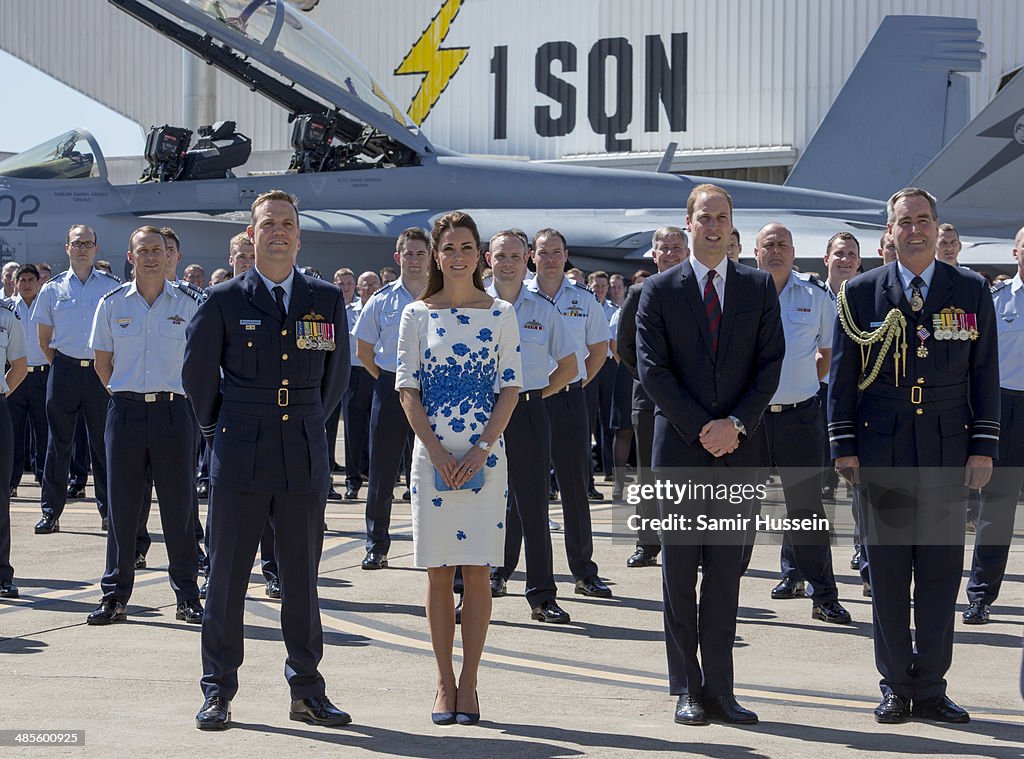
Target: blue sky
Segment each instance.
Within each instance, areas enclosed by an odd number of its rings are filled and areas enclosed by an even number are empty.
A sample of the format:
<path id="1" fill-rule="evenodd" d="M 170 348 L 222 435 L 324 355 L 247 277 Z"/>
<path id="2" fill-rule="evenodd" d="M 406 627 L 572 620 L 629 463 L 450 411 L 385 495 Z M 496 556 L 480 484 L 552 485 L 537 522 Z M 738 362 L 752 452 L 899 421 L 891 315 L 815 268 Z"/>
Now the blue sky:
<path id="1" fill-rule="evenodd" d="M 0 77 L 4 83 L 4 99 L 7 104 L 6 115 L 0 121 L 0 152 L 19 152 L 74 127 L 86 128 L 95 136 L 105 156 L 142 155 L 145 135 L 138 125 L 32 67 L 5 52 L 0 51 Z"/>

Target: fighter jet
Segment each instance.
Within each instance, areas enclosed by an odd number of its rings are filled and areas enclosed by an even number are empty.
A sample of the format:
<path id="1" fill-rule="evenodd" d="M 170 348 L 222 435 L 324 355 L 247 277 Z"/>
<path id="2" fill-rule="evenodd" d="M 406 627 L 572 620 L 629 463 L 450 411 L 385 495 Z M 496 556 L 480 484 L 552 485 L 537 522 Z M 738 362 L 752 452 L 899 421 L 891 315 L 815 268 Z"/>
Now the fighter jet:
<path id="1" fill-rule="evenodd" d="M 580 268 L 630 272 L 641 266 L 656 227 L 684 223 L 686 196 L 703 178 L 669 174 L 671 146 L 656 173 L 468 157 L 433 144 L 357 59 L 292 4 L 270 0 L 109 0 L 114 5 L 286 109 L 293 120 L 292 160 L 277 173 L 234 176 L 249 156 L 250 142 L 229 118 L 198 131 L 165 126 L 150 131 L 145 151 L 148 167 L 138 183 L 111 183 L 100 147 L 86 129 L 73 129 L 0 163 L 0 246 L 18 261 L 58 260 L 71 222 L 93 225 L 108 258 L 139 224 L 170 225 L 178 231 L 189 259 L 211 268 L 224 265 L 228 240 L 247 225 L 251 201 L 262 191 L 278 188 L 294 193 L 300 200 L 302 237 L 300 262 L 328 273 L 343 265 L 358 271 L 389 263 L 395 237 L 408 226 L 427 226 L 449 209 L 463 209 L 475 217 L 484 236 L 514 225 L 529 232 L 552 225 L 567 237 L 571 261 Z M 884 198 L 919 174 L 943 202 L 943 221 L 964 218 L 962 263 L 992 271 L 1010 269 L 1008 238 L 1022 221 L 1021 194 L 1009 190 L 1019 170 L 1011 167 L 1024 142 L 1015 138 L 1013 115 L 1024 100 L 1024 77 L 1017 77 L 952 141 L 947 134 L 968 121 L 961 72 L 979 70 L 983 56 L 976 22 L 966 19 L 889 16 L 882 24 L 785 186 L 717 180 L 736 201 L 735 225 L 748 240 L 767 221 L 782 221 L 793 231 L 800 268 L 820 271 L 826 240 L 839 230 L 851 231 L 862 240 L 866 262 L 885 224 Z M 901 99 L 882 100 L 895 65 L 902 66 Z M 991 194 L 999 195 L 996 211 L 988 211 Z M 861 147 L 866 135 L 874 141 L 870 152 Z"/>

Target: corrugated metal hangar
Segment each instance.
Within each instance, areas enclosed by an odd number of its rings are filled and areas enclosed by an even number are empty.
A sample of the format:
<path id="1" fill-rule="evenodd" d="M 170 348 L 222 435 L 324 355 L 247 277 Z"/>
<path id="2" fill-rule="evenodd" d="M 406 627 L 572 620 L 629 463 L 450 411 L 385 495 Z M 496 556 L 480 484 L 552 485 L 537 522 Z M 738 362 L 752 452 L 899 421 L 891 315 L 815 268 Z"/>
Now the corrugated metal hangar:
<path id="1" fill-rule="evenodd" d="M 307 16 L 346 45 L 436 143 L 461 152 L 653 168 L 671 141 L 679 144 L 671 169 L 781 182 L 797 160 L 884 17 L 891 14 L 976 17 L 986 57 L 979 72 L 969 74 L 972 116 L 991 99 L 1004 77 L 1024 63 L 1024 7 L 1016 0 L 721 0 L 712 4 L 697 0 L 519 0 L 325 0 Z M 197 128 L 187 121 L 182 85 L 184 52 L 102 0 L 5 0 L 0 6 L 0 47 L 144 126 L 168 123 Z M 253 138 L 255 166 L 262 151 L 290 152 L 287 114 L 227 77 L 203 65 L 215 96 L 187 113 L 236 120 L 239 130 Z M 878 93 L 878 110 L 862 114 L 863 119 L 885 119 L 885 99 L 898 96 L 896 82 L 891 91 Z M 53 132 L 79 125 L 70 123 L 54 126 Z"/>

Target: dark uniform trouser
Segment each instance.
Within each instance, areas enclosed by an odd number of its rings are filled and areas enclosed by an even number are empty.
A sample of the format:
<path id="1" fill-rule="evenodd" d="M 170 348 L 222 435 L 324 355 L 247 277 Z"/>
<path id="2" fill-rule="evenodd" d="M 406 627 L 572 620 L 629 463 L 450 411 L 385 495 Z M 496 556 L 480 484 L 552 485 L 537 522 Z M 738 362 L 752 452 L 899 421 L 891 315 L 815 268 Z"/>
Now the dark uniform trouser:
<path id="1" fill-rule="evenodd" d="M 983 490 L 976 530 L 975 545 L 967 588 L 967 596 L 970 602 L 980 601 L 987 605 L 993 604 L 998 596 L 1006 567 L 1018 500 L 1024 479 L 1024 391 L 1001 389 L 1001 428 L 999 446 L 1000 458 L 996 461 L 990 484 Z"/>
<path id="2" fill-rule="evenodd" d="M 244 642 L 243 619 L 246 590 L 261 535 L 268 519 L 273 521 L 282 592 L 281 625 L 287 652 L 285 674 L 294 700 L 324 695 L 324 681 L 317 669 L 323 653 L 323 639 L 317 588 L 317 577 L 323 542 L 323 526 L 326 492 L 297 493 L 260 493 L 239 491 L 215 482 L 211 488 L 209 521 L 211 571 L 202 630 L 203 690 L 206 697 L 220 696 L 231 700 L 238 690 L 237 670 L 243 659 Z"/>
<path id="3" fill-rule="evenodd" d="M 370 423 L 370 475 L 366 506 L 367 551 L 387 554 L 390 548 L 389 530 L 394 488 L 404 452 L 411 430 L 395 389 L 396 374 L 382 370 L 374 384 Z"/>
<path id="4" fill-rule="evenodd" d="M 593 546 L 591 516 L 586 492 L 589 474 L 589 429 L 586 413 L 586 404 L 583 390 L 575 383 L 567 389 L 544 399 L 551 430 L 551 456 L 559 486 L 563 511 L 565 547 L 570 571 L 577 580 L 592 577 L 598 573 L 597 564 L 592 560 Z"/>
<path id="5" fill-rule="evenodd" d="M 605 474 L 612 473 L 614 468 L 613 445 L 614 434 L 611 430 L 611 406 L 614 393 L 616 368 L 617 364 L 614 359 L 608 358 L 596 376 L 584 389 L 587 406 L 590 433 L 596 441 L 599 447 L 602 469 Z M 587 484 L 593 485 L 593 474 L 592 467 L 588 467 L 590 471 Z M 588 466 L 592 458 L 588 455 Z"/>
<path id="6" fill-rule="evenodd" d="M 772 463 L 779 468 L 785 500 L 787 515 L 791 518 L 800 519 L 825 516 L 821 498 L 820 468 L 822 464 L 822 433 L 821 412 L 816 396 L 793 408 L 776 413 L 766 412 L 764 418 Z M 787 530 L 784 540 L 791 546 L 794 563 L 799 574 L 808 581 L 814 604 L 821 604 L 838 599 L 838 593 L 833 571 L 828 529 L 813 531 L 804 531 L 795 536 Z"/>
<path id="7" fill-rule="evenodd" d="M 77 488 L 83 488 L 87 485 L 91 460 L 88 434 L 84 411 L 80 410 L 77 416 L 69 467 L 69 484 Z"/>
<path id="8" fill-rule="evenodd" d="M 191 473 L 194 449 L 193 430 L 187 421 L 191 411 L 184 397 L 148 403 L 115 395 L 109 401 L 105 433 L 110 499 L 105 573 L 100 583 L 104 596 L 126 604 L 131 596 L 135 577 L 136 540 L 144 504 L 148 469 L 156 486 L 162 526 L 169 563 L 168 574 L 178 602 L 198 599 L 196 546 L 193 530 Z"/>
<path id="9" fill-rule="evenodd" d="M 506 517 L 504 566 L 495 571 L 506 579 L 510 578 L 518 563 L 521 546 L 525 540 L 526 564 L 526 600 L 532 608 L 556 598 L 551 540 L 548 522 L 548 478 L 546 469 L 550 458 L 550 434 L 546 408 L 540 390 L 535 390 L 536 397 L 528 400 L 521 395 L 503 435 L 508 463 L 509 494 Z"/>
<path id="10" fill-rule="evenodd" d="M 9 488 L 0 487 L 0 582 L 12 582 L 14 577 L 13 568 L 10 562 L 11 540 L 10 502 Z M 0 392 L 0 483 L 7 483 L 10 479 L 15 446 L 10 414 L 6 397 Z"/>
<path id="11" fill-rule="evenodd" d="M 80 409 L 84 411 L 92 460 L 97 505 L 101 517 L 107 517 L 107 473 L 103 438 L 107 404 L 110 397 L 95 372 L 92 360 L 83 367 L 80 361 L 57 352 L 49 373 L 46 402 L 49 436 L 42 486 L 41 506 L 43 513 L 57 519 L 61 516 L 66 503 L 70 454 L 74 437 L 76 420 Z"/>
<path id="12" fill-rule="evenodd" d="M 13 447 L 14 451 L 13 467 L 9 480 L 11 489 L 19 486 L 24 471 L 26 447 L 22 442 L 26 437 L 26 430 L 31 429 L 34 442 L 35 459 L 34 464 L 36 476 L 41 480 L 48 436 L 45 408 L 48 366 L 32 367 L 34 371 L 28 374 L 7 400 L 10 413 L 15 443 Z"/>
<path id="13" fill-rule="evenodd" d="M 343 411 L 345 435 L 344 439 L 346 468 L 345 475 L 346 489 L 357 491 L 362 485 L 361 467 L 369 444 L 370 418 L 373 397 L 374 379 L 364 367 L 352 367 L 348 385 L 339 408 Z"/>
<path id="14" fill-rule="evenodd" d="M 639 485 L 653 484 L 654 480 L 651 469 L 654 429 L 654 410 L 632 409 L 632 419 L 636 444 L 636 451 L 638 480 Z M 641 533 L 638 537 L 636 547 L 644 550 L 649 557 L 656 557 L 661 549 L 660 543 L 646 539 Z M 645 513 L 643 509 L 649 507 L 647 499 L 642 499 L 637 508 L 637 514 L 642 517 L 654 517 L 658 515 Z"/>

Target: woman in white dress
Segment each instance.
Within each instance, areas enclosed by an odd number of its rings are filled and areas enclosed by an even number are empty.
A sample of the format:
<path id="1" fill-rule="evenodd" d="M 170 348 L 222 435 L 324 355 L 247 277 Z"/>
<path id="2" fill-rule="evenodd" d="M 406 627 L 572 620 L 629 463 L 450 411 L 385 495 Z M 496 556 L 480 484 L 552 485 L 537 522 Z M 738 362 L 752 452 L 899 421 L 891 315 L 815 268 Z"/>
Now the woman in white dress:
<path id="1" fill-rule="evenodd" d="M 479 720 L 479 702 L 476 695 L 477 675 L 491 613 L 489 567 L 502 564 L 507 486 L 506 458 L 501 434 L 511 417 L 522 385 L 518 327 L 514 307 L 483 292 L 479 234 L 471 216 L 452 211 L 438 220 L 431 233 L 432 259 L 429 281 L 420 299 L 405 307 L 400 325 L 396 387 L 416 438 L 412 460 L 411 484 L 415 565 L 428 568 L 426 611 L 439 674 L 432 718 L 436 724 L 473 724 Z M 457 681 L 452 661 L 455 625 L 452 585 L 456 566 L 462 566 L 464 593 L 462 614 L 463 666 Z"/>

